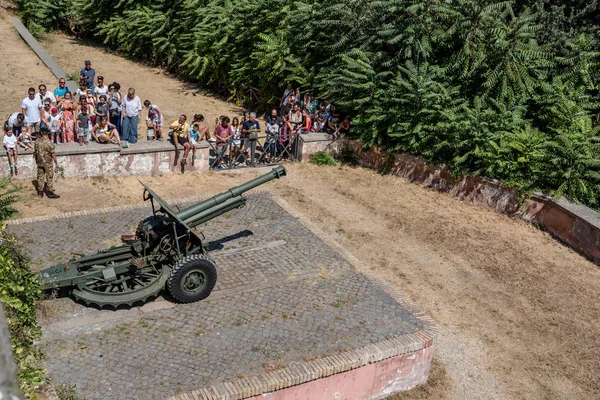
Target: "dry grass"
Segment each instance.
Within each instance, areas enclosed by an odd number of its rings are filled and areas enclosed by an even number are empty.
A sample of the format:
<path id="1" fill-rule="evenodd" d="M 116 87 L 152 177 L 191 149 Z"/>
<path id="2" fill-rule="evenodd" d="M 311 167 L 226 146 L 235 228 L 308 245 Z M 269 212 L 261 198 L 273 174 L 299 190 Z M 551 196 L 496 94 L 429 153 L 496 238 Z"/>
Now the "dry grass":
<path id="1" fill-rule="evenodd" d="M 410 391 L 395 394 L 386 398 L 389 400 L 419 400 L 423 399 L 432 400 L 446 400 L 451 398 L 450 394 L 452 387 L 452 382 L 442 362 L 435 357 L 434 356 L 428 380 L 425 384 L 421 385 Z"/>

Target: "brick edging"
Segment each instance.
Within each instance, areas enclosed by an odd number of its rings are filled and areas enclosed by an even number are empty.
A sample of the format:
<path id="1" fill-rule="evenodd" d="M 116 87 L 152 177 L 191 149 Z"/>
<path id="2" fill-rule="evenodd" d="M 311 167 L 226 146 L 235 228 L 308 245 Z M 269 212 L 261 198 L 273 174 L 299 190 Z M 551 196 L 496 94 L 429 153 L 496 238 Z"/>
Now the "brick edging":
<path id="1" fill-rule="evenodd" d="M 141 203 L 118 206 L 106 207 L 88 210 L 82 210 L 50 215 L 22 218 L 5 221 L 6 226 L 12 226 L 43 221 L 47 221 L 63 219 L 69 219 L 74 217 L 94 215 L 105 214 L 124 211 L 135 210 L 146 208 L 151 208 L 150 203 L 143 202 Z M 169 200 L 166 201 L 170 205 L 192 203 L 197 203 L 208 199 L 214 196 L 194 196 L 184 198 Z M 271 195 L 269 191 L 258 189 L 254 189 L 244 193 L 245 196 L 269 196 Z"/>
<path id="2" fill-rule="evenodd" d="M 204 399 L 209 400 L 226 399 L 243 399 L 252 396 L 256 396 L 323 378 L 355 369 L 399 355 L 421 350 L 431 345 L 424 345 L 434 340 L 421 337 L 421 331 L 416 334 L 403 335 L 397 338 L 385 340 L 353 350 L 307 362 L 292 361 L 288 367 L 266 373 L 262 373 L 255 376 L 213 385 L 186 393 L 176 395 L 169 398 L 171 400 Z"/>
<path id="3" fill-rule="evenodd" d="M 199 399 L 214 400 L 226 398 L 231 399 L 241 399 L 275 391 L 355 369 L 390 358 L 404 354 L 418 351 L 433 346 L 438 330 L 433 320 L 415 305 L 406 299 L 404 295 L 388 283 L 370 271 L 353 255 L 336 242 L 332 237 L 328 235 L 288 204 L 285 200 L 277 196 L 271 196 L 276 203 L 340 255 L 358 271 L 364 275 L 377 287 L 389 295 L 404 308 L 422 322 L 423 328 L 418 332 L 380 341 L 360 348 L 307 362 L 292 361 L 288 367 L 250 377 L 217 384 L 173 396 L 168 399 L 173 400 L 182 400 Z"/>

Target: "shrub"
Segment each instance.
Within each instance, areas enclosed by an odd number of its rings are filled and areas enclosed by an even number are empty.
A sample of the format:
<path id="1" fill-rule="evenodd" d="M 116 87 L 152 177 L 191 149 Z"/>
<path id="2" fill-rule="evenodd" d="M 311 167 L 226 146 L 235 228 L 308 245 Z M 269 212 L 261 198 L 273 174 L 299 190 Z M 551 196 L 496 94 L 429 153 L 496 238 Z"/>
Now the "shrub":
<path id="1" fill-rule="evenodd" d="M 17 244 L 14 238 L 4 238 L 0 251 L 0 298 L 5 308 L 13 352 L 18 369 L 18 376 L 21 387 L 25 393 L 31 393 L 35 387 L 41 385 L 44 381 L 44 373 L 38 362 L 39 354 L 34 343 L 42 334 L 36 320 L 36 303 L 41 297 L 41 287 L 36 277 L 29 271 L 29 261 Z"/>
<path id="2" fill-rule="evenodd" d="M 38 362 L 39 355 L 34 343 L 42 334 L 36 320 L 36 303 L 41 297 L 41 286 L 36 277 L 29 270 L 29 260 L 17 243 L 15 238 L 7 234 L 3 221 L 17 211 L 11 206 L 17 199 L 14 193 L 20 189 L 18 187 L 8 188 L 10 178 L 0 179 L 0 232 L 4 238 L 0 240 L 0 300 L 3 304 L 6 314 L 13 352 L 18 369 L 18 378 L 24 393 L 31 393 L 35 387 L 41 385 L 44 381 L 44 373 Z"/>
<path id="3" fill-rule="evenodd" d="M 47 0 L 43 1 L 29 0 L 16 0 L 16 4 L 19 6 L 20 14 L 24 24 L 33 35 L 37 35 L 44 32 L 69 28 L 69 26 L 74 17 L 74 11 L 73 6 L 74 0 Z"/>
<path id="4" fill-rule="evenodd" d="M 331 155 L 323 151 L 320 151 L 315 153 L 311 156 L 310 161 L 311 164 L 320 165 L 332 166 L 337 164 L 336 162 Z"/>

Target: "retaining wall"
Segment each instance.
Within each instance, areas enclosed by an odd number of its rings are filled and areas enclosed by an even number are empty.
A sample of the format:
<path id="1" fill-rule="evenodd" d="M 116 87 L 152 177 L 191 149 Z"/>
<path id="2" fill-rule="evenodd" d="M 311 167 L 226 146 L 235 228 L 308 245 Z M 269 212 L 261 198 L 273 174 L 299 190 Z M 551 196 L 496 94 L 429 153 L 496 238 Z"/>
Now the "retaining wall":
<path id="1" fill-rule="evenodd" d="M 574 249 L 596 263 L 600 263 L 600 213 L 581 205 L 570 201 L 564 197 L 558 200 L 541 194 L 536 194 L 525 202 L 525 209 L 521 215 L 524 220 L 538 225 L 546 230 L 553 236 Z"/>
<path id="2" fill-rule="evenodd" d="M 116 145 L 91 143 L 82 147 L 72 143 L 56 146 L 56 153 L 58 162 L 63 171 L 64 177 L 108 176 L 142 175 L 199 172 L 206 172 L 209 168 L 209 145 L 201 142 L 196 152 L 195 166 L 191 166 L 191 151 L 187 166 L 183 169 L 176 157 L 173 145 L 166 142 L 140 142 L 124 150 Z M 18 157 L 19 162 L 18 179 L 29 179 L 36 178 L 37 168 L 31 150 L 21 153 Z M 0 156 L 0 176 L 10 176 L 9 162 L 5 153 Z M 183 156 L 183 150 L 179 153 Z"/>
<path id="3" fill-rule="evenodd" d="M 280 390 L 251 397 L 250 400 L 258 400 L 265 399 L 270 400 L 309 399 L 313 400 L 356 399 L 379 399 L 403 391 L 409 390 L 427 381 L 434 350 L 434 345 L 418 351 L 400 355 L 355 369 Z"/>

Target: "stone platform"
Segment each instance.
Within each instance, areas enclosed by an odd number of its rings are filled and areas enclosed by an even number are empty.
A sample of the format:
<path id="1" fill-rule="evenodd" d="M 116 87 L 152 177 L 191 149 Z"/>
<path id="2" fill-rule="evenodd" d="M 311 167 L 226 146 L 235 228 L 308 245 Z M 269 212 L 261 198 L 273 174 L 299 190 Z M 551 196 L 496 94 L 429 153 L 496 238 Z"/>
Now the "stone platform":
<path id="1" fill-rule="evenodd" d="M 39 319 L 43 329 L 42 346 L 46 356 L 47 374 L 53 384 L 65 383 L 77 386 L 77 393 L 87 399 L 165 399 L 243 398 L 268 394 L 272 398 L 378 398 L 396 391 L 409 389 L 427 380 L 433 351 L 435 328 L 429 319 L 383 283 L 359 273 L 346 259 L 281 207 L 286 203 L 263 192 L 249 194 L 246 207 L 229 213 L 201 226 L 218 269 L 218 282 L 210 297 L 198 303 L 183 305 L 160 298 L 141 307 L 113 311 L 87 308 L 66 297 L 42 302 Z M 8 228 L 29 252 L 36 270 L 69 259 L 71 251 L 90 252 L 117 243 L 118 234 L 132 231 L 139 219 L 149 215 L 150 209 L 145 204 L 92 211 L 11 221 Z M 200 199 L 186 199 L 177 203 L 182 206 Z"/>

